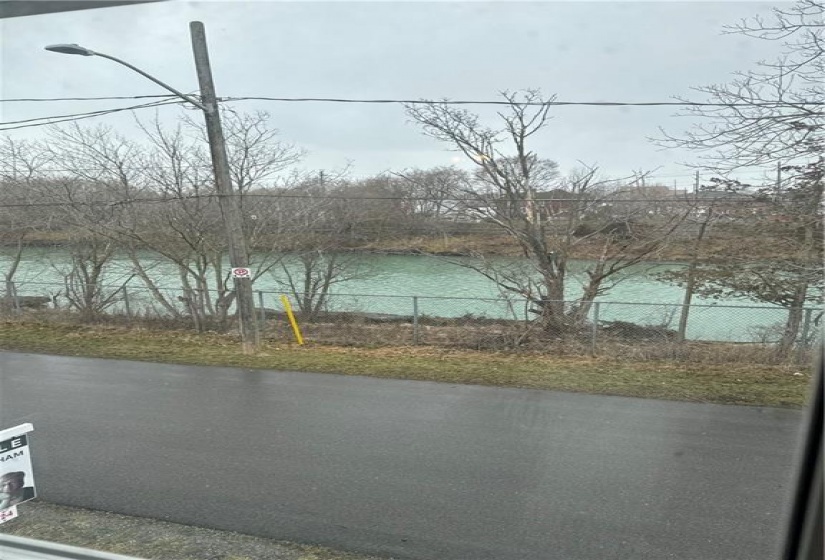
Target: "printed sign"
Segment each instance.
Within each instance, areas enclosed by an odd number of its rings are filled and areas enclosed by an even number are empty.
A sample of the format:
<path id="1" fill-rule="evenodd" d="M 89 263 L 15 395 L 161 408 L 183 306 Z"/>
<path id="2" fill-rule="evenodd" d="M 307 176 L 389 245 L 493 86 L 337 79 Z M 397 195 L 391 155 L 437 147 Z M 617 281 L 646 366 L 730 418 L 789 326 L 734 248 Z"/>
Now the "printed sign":
<path id="1" fill-rule="evenodd" d="M 237 268 L 232 268 L 232 274 L 234 278 L 251 278 L 251 272 L 249 268 L 239 267 Z"/>
<path id="2" fill-rule="evenodd" d="M 34 499 L 36 494 L 29 444 L 28 433 L 34 430 L 31 424 L 24 424 L 16 427 L 0 431 L 0 517 L 2 521 L 6 521 L 16 516 L 16 508 L 18 504 Z M 13 508 L 15 511 L 9 513 Z"/>
<path id="3" fill-rule="evenodd" d="M 0 524 L 18 517 L 18 512 L 16 506 L 11 506 L 10 508 L 0 511 Z"/>

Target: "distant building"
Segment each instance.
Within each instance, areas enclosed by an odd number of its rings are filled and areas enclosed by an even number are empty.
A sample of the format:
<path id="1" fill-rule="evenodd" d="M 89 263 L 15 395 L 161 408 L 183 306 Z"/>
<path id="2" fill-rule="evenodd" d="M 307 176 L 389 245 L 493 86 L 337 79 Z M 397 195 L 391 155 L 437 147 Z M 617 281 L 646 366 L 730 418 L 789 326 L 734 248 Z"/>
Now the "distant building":
<path id="1" fill-rule="evenodd" d="M 713 214 L 718 217 L 723 217 L 732 220 L 744 219 L 759 215 L 767 215 L 770 211 L 770 203 L 766 201 L 761 201 L 753 195 L 739 192 L 706 190 L 691 195 L 688 199 L 691 203 L 695 203 L 694 216 L 704 216 L 712 210 Z"/>

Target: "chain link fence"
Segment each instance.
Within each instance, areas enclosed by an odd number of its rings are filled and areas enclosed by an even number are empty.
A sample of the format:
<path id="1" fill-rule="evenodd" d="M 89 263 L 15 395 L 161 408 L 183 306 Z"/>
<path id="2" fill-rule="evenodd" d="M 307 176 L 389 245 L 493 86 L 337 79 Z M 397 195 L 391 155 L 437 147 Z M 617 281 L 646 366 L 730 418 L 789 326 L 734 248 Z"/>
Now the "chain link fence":
<path id="1" fill-rule="evenodd" d="M 315 343 L 374 347 L 420 345 L 500 351 L 526 349 L 564 354 L 623 355 L 640 359 L 659 358 L 689 359 L 702 352 L 755 352 L 789 342 L 798 359 L 805 359 L 821 329 L 822 309 L 805 307 L 796 326 L 788 327 L 789 310 L 780 307 L 716 305 L 692 305 L 596 301 L 562 332 L 545 328 L 527 302 L 504 298 L 458 298 L 364 294 L 287 294 L 258 290 L 255 295 L 259 328 L 266 339 L 291 340 L 294 336 L 281 297 L 287 295 L 305 340 Z M 3 318 L 33 318 L 63 321 L 109 323 L 224 332 L 234 328 L 234 294 L 228 290 L 221 292 L 174 288 L 149 289 L 136 286 L 95 286 L 70 295 L 61 285 L 28 283 L 8 286 L 0 308 Z M 572 313 L 574 302 L 564 302 L 565 313 Z"/>

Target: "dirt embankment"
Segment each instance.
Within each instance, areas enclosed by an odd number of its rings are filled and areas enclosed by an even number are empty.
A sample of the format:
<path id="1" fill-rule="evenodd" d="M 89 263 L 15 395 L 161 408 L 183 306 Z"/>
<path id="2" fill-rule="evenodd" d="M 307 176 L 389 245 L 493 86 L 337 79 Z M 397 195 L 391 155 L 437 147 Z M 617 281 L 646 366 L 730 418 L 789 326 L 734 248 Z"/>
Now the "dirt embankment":
<path id="1" fill-rule="evenodd" d="M 350 251 L 391 254 L 433 254 L 441 256 L 469 256 L 473 255 L 500 256 L 522 256 L 522 250 L 513 239 L 505 235 L 466 235 L 451 237 L 412 237 L 397 239 L 388 239 L 366 243 L 350 247 Z M 755 260 L 776 258 L 786 256 L 785 248 L 779 243 L 759 238 L 750 238 L 731 233 L 717 235 L 707 238 L 703 243 L 699 258 L 708 259 L 724 259 L 737 256 L 745 256 Z M 650 255 L 647 261 L 662 262 L 686 262 L 692 258 L 695 240 L 691 238 L 685 237 L 671 240 L 660 250 Z M 578 259 L 594 259 L 601 256 L 603 249 L 603 240 L 595 239 L 591 241 L 584 240 L 576 245 L 571 256 Z"/>
<path id="2" fill-rule="evenodd" d="M 514 239 L 495 230 L 482 233 L 447 235 L 440 234 L 409 236 L 391 236 L 369 241 L 345 243 L 345 251 L 379 254 L 430 254 L 442 256 L 522 256 L 523 252 Z M 745 256 L 753 260 L 787 257 L 787 249 L 778 237 L 767 235 L 756 236 L 740 227 L 731 226 L 714 232 L 703 241 L 700 259 L 725 259 Z M 689 235 L 682 235 L 669 240 L 663 248 L 650 255 L 646 260 L 650 262 L 677 262 L 691 260 L 694 249 L 695 239 Z M 580 240 L 574 247 L 570 257 L 580 259 L 593 259 L 601 257 L 604 239 L 594 238 L 590 240 Z M 44 232 L 32 235 L 25 240 L 29 247 L 42 248 L 59 248 L 68 242 L 57 232 Z M 0 239 L 0 247 L 16 247 L 17 241 Z M 271 240 L 276 247 L 277 240 Z"/>

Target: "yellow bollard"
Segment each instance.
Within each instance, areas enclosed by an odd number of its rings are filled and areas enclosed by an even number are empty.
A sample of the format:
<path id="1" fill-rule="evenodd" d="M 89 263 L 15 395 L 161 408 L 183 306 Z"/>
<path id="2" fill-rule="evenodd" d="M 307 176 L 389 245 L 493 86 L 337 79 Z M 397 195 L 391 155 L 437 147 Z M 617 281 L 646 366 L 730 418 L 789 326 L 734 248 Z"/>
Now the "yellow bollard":
<path id="1" fill-rule="evenodd" d="M 295 336 L 296 340 L 299 345 L 303 345 L 304 343 L 302 335 L 298 324 L 296 320 L 289 301 L 286 295 L 281 295 L 281 300 L 284 308 L 287 314 Z"/>

